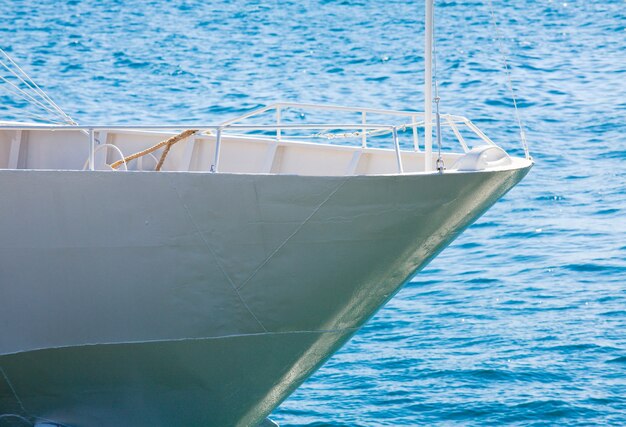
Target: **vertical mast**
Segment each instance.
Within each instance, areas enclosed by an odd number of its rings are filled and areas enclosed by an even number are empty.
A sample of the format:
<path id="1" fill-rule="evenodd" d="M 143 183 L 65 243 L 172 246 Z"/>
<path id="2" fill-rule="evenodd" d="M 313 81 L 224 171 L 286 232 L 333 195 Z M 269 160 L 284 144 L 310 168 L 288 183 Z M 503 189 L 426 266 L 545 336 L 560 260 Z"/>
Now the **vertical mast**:
<path id="1" fill-rule="evenodd" d="M 425 0 L 425 53 L 424 57 L 425 65 L 425 77 L 424 92 L 425 106 L 424 110 L 425 114 L 425 171 L 429 172 L 433 170 L 432 159 L 432 54 L 433 32 L 433 0 Z"/>

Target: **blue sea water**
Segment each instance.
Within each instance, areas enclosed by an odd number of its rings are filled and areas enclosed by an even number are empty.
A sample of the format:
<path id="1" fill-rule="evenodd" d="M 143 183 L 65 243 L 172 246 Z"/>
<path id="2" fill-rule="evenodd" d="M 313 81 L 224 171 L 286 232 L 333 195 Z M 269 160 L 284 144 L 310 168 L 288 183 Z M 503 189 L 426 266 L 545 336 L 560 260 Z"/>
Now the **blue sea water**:
<path id="1" fill-rule="evenodd" d="M 511 65 L 513 82 L 536 166 L 527 177 L 405 287 L 348 344 L 273 413 L 282 426 L 542 425 L 626 425 L 626 3 L 622 1 L 493 1 L 493 11 L 501 26 L 501 45 Z M 14 0 L 1 3 L 0 46 L 9 51 L 64 109 L 81 123 L 216 122 L 257 106 L 281 100 L 422 110 L 423 6 L 420 2 L 389 0 L 244 1 Z M 489 5 L 488 1 L 437 1 L 437 51 L 442 111 L 467 115 L 504 148 L 519 153 L 518 136 Z M 0 90 L 0 118 L 19 118 L 19 103 Z"/>

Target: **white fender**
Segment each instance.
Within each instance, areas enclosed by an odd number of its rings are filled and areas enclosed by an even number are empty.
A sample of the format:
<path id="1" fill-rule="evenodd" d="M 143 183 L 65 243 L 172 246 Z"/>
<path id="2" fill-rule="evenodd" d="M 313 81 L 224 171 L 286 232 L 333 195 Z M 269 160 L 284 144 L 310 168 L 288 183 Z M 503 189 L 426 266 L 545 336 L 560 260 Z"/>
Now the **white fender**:
<path id="1" fill-rule="evenodd" d="M 454 169 L 460 171 L 473 171 L 504 167 L 512 164 L 512 160 L 506 152 L 500 147 L 493 145 L 483 145 L 474 148 L 465 154 L 456 161 L 451 169 Z"/>

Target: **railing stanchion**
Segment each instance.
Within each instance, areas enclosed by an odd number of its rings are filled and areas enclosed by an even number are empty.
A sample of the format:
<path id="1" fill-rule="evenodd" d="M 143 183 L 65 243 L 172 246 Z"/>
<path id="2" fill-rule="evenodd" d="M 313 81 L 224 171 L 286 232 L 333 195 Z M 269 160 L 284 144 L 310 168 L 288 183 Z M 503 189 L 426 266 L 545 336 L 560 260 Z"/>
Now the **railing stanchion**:
<path id="1" fill-rule="evenodd" d="M 364 110 L 362 113 L 362 123 L 364 126 L 363 125 L 362 136 L 362 148 L 366 148 L 367 146 L 367 138 L 366 117 L 366 113 Z"/>
<path id="2" fill-rule="evenodd" d="M 281 128 L 279 127 L 281 124 L 281 107 L 279 103 L 276 107 L 276 123 L 277 127 L 276 132 L 276 138 L 279 143 L 281 140 L 282 135 Z"/>
<path id="3" fill-rule="evenodd" d="M 419 152 L 419 143 L 417 125 L 417 117 L 413 115 L 411 119 L 413 123 L 412 129 L 413 133 L 413 137 L 414 151 Z"/>
<path id="4" fill-rule="evenodd" d="M 93 129 L 89 127 L 88 131 L 89 139 L 89 170 L 94 172 L 95 168 L 95 134 Z"/>
<path id="5" fill-rule="evenodd" d="M 393 140 L 395 148 L 396 156 L 398 171 L 400 174 L 404 174 L 399 143 L 397 129 L 395 126 L 392 128 Z"/>
<path id="6" fill-rule="evenodd" d="M 461 146 L 465 153 L 469 151 L 469 149 L 463 137 L 460 133 L 457 126 L 456 125 L 452 119 L 448 116 L 446 116 L 446 120 L 448 124 L 451 128 Z"/>
<path id="7" fill-rule="evenodd" d="M 217 128 L 216 133 L 216 145 L 215 150 L 214 161 L 211 167 L 211 172 L 216 173 L 218 172 L 219 163 L 220 155 L 221 140 L 222 134 L 222 128 Z"/>

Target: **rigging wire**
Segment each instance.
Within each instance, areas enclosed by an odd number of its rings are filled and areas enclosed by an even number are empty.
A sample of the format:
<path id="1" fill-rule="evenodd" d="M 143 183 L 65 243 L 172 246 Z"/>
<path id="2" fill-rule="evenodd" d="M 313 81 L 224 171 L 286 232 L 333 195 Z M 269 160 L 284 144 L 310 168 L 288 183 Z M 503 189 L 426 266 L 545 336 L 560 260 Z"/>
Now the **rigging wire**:
<path id="1" fill-rule="evenodd" d="M 17 107 L 4 105 L 1 109 L 2 110 L 11 112 L 18 116 L 25 117 L 51 124 L 62 125 L 67 124 L 67 123 L 57 119 L 53 119 L 49 117 L 43 116 L 39 114 Z"/>
<path id="2" fill-rule="evenodd" d="M 43 99 L 57 111 L 62 117 L 66 118 L 68 122 L 75 123 L 70 116 L 65 113 L 34 81 L 5 51 L 0 48 L 0 50 L 5 57 L 9 60 L 13 67 L 15 67 L 27 81 L 26 81 L 16 73 L 8 68 L 4 63 L 2 65 L 6 68 L 29 88 L 34 91 Z"/>
<path id="3" fill-rule="evenodd" d="M 22 89 L 6 78 L 0 75 L 0 80 L 10 85 L 13 89 L 5 87 L 6 90 L 28 102 L 38 106 L 52 114 L 57 115 L 59 114 L 55 110 L 51 109 L 36 99 L 26 91 Z"/>
<path id="4" fill-rule="evenodd" d="M 2 66 L 10 73 L 28 88 L 35 92 L 35 95 L 39 96 L 44 102 L 49 103 L 45 97 L 42 97 L 40 93 L 32 88 L 21 76 L 8 65 L 1 60 L 0 61 L 0 65 Z M 16 85 L 8 81 L 9 80 L 3 77 L 2 80 L 10 84 L 18 90 L 23 92 L 36 102 L 40 101 L 35 101 L 32 97 L 23 90 Z M 47 107 L 43 107 L 54 114 L 59 114 L 57 109 L 52 106 L 51 105 L 52 109 L 48 109 Z"/>
<path id="5" fill-rule="evenodd" d="M 10 86 L 2 86 L 11 94 L 19 97 L 30 104 L 38 107 L 56 118 L 45 117 L 41 115 L 20 110 L 20 114 L 27 115 L 45 121 L 59 123 L 59 122 L 74 125 L 78 124 L 54 102 L 11 57 L 6 51 L 0 48 L 0 52 L 8 61 L 0 60 L 0 65 L 10 74 L 6 77 L 0 74 L 0 80 Z M 12 77 L 18 80 L 17 82 L 9 80 L 7 77 Z"/>
<path id="6" fill-rule="evenodd" d="M 525 132 L 520 113 L 518 108 L 516 95 L 513 86 L 511 74 L 511 69 L 503 45 L 503 36 L 500 30 L 495 14 L 492 2 L 492 0 L 487 0 L 492 21 L 495 31 L 498 44 L 498 48 L 501 55 L 503 66 L 507 80 L 508 86 L 513 104 L 521 142 L 526 159 L 531 160 Z"/>
<path id="7" fill-rule="evenodd" d="M 439 106 L 440 100 L 438 89 L 437 66 L 436 40 L 435 33 L 435 1 L 433 1 L 432 14 L 432 47 L 433 69 L 433 77 L 435 89 L 435 95 L 434 100 L 436 108 L 436 126 L 438 150 L 438 156 L 436 162 L 436 167 L 439 173 L 443 173 L 445 166 L 442 158 L 441 149 L 442 144 L 441 127 L 441 119 Z"/>

